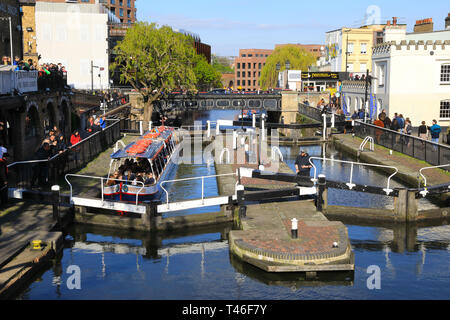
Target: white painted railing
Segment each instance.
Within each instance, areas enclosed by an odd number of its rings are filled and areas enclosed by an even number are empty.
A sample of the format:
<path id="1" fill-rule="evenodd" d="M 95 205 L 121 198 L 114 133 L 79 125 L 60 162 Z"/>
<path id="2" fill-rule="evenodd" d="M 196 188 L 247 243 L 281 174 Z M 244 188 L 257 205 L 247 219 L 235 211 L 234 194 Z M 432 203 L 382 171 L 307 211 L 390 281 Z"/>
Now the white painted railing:
<path id="1" fill-rule="evenodd" d="M 235 173 L 232 173 L 228 174 L 214 175 L 206 176 L 196 177 L 180 179 L 172 180 L 168 180 L 161 182 L 160 187 L 161 185 L 161 189 L 165 192 L 166 196 L 166 204 L 169 209 L 169 195 L 168 191 L 164 188 L 164 185 L 168 183 L 174 183 L 183 181 L 187 181 L 200 180 L 201 178 L 202 185 L 201 200 L 201 204 L 203 205 L 205 204 L 204 187 L 204 179 L 209 178 L 214 178 L 228 176 L 234 176 L 237 174 Z"/>
<path id="2" fill-rule="evenodd" d="M 367 136 L 362 142 L 359 148 L 360 151 L 364 151 L 364 148 L 367 143 L 370 142 L 370 151 L 374 151 L 374 141 L 373 137 L 369 136 Z"/>
<path id="3" fill-rule="evenodd" d="M 104 182 L 106 179 L 106 181 L 110 180 L 118 182 L 125 182 L 126 186 L 127 185 L 135 186 L 130 184 L 133 183 L 129 180 L 117 179 L 100 177 L 83 175 L 71 174 L 67 174 L 65 177 L 66 182 L 69 184 L 70 188 L 70 194 L 71 200 L 73 197 L 73 187 L 68 178 L 71 177 L 100 180 L 101 186 L 101 201 L 104 202 Z M 136 182 L 132 182 L 142 186 L 141 187 L 136 194 L 136 205 L 138 205 L 138 200 L 140 192 L 144 189 L 144 183 L 138 181 Z"/>
<path id="4" fill-rule="evenodd" d="M 315 185 L 318 181 L 317 176 L 317 169 L 315 165 L 312 160 L 328 161 L 342 163 L 351 164 L 350 178 L 348 183 L 345 184 L 349 187 L 350 191 L 351 190 L 356 186 L 353 182 L 353 169 L 355 165 L 362 166 L 376 167 L 381 168 L 386 168 L 393 169 L 396 171 L 391 175 L 389 176 L 387 181 L 387 185 L 385 189 L 383 189 L 386 193 L 388 196 L 394 190 L 390 188 L 390 182 L 393 177 L 398 173 L 398 169 L 396 167 L 390 166 L 381 165 L 364 163 L 360 163 L 349 161 L 339 160 L 326 158 L 316 157 L 310 157 L 309 161 L 312 166 L 313 166 L 314 170 L 314 178 L 310 180 L 313 181 Z"/>
<path id="5" fill-rule="evenodd" d="M 450 167 L 450 164 L 446 164 L 446 165 L 433 166 L 421 168 L 419 171 L 419 176 L 421 176 L 423 178 L 424 182 L 424 190 L 420 191 L 419 193 L 424 197 L 428 194 L 427 185 L 427 180 L 423 173 L 423 171 L 431 169 L 439 168 Z M 420 179 L 419 181 L 419 189 L 420 187 Z M 450 184 L 449 186 L 449 192 L 450 190 Z"/>

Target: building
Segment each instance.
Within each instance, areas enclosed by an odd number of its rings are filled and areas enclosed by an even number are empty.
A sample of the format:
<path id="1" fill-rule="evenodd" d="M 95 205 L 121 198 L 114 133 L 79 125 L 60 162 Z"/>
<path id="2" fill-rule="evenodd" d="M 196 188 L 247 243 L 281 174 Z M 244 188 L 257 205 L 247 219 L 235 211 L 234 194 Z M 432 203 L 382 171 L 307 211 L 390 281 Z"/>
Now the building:
<path id="1" fill-rule="evenodd" d="M 15 56 L 22 57 L 22 29 L 21 25 L 20 12 L 20 7 L 18 1 L 12 0 L 2 0 L 0 3 L 0 55 L 2 58 L 6 56 L 10 59 L 14 60 Z M 10 23 L 10 17 L 11 19 L 11 26 Z"/>
<path id="2" fill-rule="evenodd" d="M 391 25 L 389 20 L 386 25 L 380 24 L 363 26 L 359 28 L 341 28 L 336 30 L 330 31 L 326 33 L 325 60 L 321 65 L 320 71 L 343 72 L 348 72 L 357 75 L 361 75 L 369 70 L 370 73 L 372 70 L 371 60 L 372 56 L 372 48 L 377 44 L 383 42 L 383 31 L 386 26 Z M 406 30 L 406 25 L 397 23 L 397 19 L 395 16 L 392 23 L 397 28 Z"/>
<path id="3" fill-rule="evenodd" d="M 137 10 L 135 4 L 136 0 L 104 0 L 105 4 L 109 9 L 116 17 L 120 19 L 120 23 L 127 24 L 134 24 L 137 20 L 136 16 Z M 94 0 L 89 0 L 93 3 L 97 2 Z"/>
<path id="4" fill-rule="evenodd" d="M 273 50 L 261 49 L 239 49 L 239 56 L 235 60 L 235 80 L 236 78 L 235 86 L 238 90 L 240 88 L 244 91 L 255 91 L 260 89 L 260 85 L 259 80 L 261 75 L 261 71 L 265 64 L 267 57 L 272 54 Z"/>
<path id="5" fill-rule="evenodd" d="M 109 87 L 109 59 L 108 36 L 108 24 L 119 20 L 105 7 L 101 4 L 62 3 L 37 1 L 35 6 L 36 40 L 37 51 L 41 58 L 40 63 L 62 63 L 68 71 L 68 85 L 78 89 L 103 89 Z"/>
<path id="6" fill-rule="evenodd" d="M 448 23 L 445 30 L 433 31 L 432 19 L 417 20 L 413 33 L 408 33 L 404 30 L 400 31 L 395 28 L 387 27 L 384 34 L 387 41 L 376 46 L 373 50 L 373 67 L 375 79 L 372 84 L 372 91 L 376 98 L 378 110 L 385 109 L 391 118 L 396 112 L 410 118 L 414 127 L 420 125 L 421 121 L 426 121 L 429 125 L 433 119 L 437 120 L 441 126 L 449 126 L 450 122 L 450 29 Z"/>

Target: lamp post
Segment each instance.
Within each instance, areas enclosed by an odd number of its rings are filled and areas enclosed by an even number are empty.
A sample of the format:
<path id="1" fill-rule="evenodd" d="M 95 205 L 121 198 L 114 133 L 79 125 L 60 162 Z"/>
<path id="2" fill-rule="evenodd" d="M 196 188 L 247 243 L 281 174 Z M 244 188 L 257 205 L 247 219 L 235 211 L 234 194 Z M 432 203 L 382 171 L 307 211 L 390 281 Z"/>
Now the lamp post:
<path id="1" fill-rule="evenodd" d="M 350 31 L 350 29 L 348 29 L 344 31 L 347 35 L 346 40 L 346 52 L 345 67 L 345 71 L 347 74 L 348 70 L 348 53 L 349 55 L 348 48 L 348 34 Z"/>
<path id="2" fill-rule="evenodd" d="M 286 71 L 286 89 L 289 89 L 289 85 L 288 78 L 289 80 L 288 73 L 289 71 L 291 66 L 290 63 L 289 59 L 288 61 L 287 59 L 285 63 Z"/>
<path id="3" fill-rule="evenodd" d="M 12 21 L 11 17 L 0 17 L 0 20 L 4 20 L 4 21 L 8 20 L 9 22 L 10 41 L 10 50 L 11 60 L 11 64 L 12 66 L 14 61 L 13 48 L 13 44 L 12 27 Z"/>
<path id="4" fill-rule="evenodd" d="M 281 87 L 280 86 L 279 79 L 280 63 L 278 63 L 276 64 L 277 78 L 277 88 Z"/>

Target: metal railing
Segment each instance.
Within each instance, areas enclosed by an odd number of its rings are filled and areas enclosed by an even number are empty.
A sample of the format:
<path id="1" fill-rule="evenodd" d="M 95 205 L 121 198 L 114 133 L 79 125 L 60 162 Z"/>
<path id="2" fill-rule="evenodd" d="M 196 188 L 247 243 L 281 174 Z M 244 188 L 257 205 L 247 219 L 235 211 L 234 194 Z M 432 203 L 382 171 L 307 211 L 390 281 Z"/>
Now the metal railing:
<path id="1" fill-rule="evenodd" d="M 372 137 L 376 144 L 412 157 L 429 163 L 434 166 L 445 165 L 450 163 L 450 146 L 448 146 L 398 132 L 359 121 L 355 121 L 355 126 L 353 127 L 355 135 L 363 139 L 368 136 Z"/>
<path id="2" fill-rule="evenodd" d="M 314 169 L 314 178 L 310 180 L 313 181 L 315 185 L 318 181 L 317 176 L 317 169 L 315 165 L 312 161 L 313 160 L 328 161 L 342 163 L 350 164 L 351 168 L 349 182 L 345 184 L 349 187 L 350 191 L 351 190 L 356 186 L 353 182 L 353 173 L 354 165 L 362 166 L 366 166 L 382 168 L 394 169 L 396 171 L 391 175 L 389 176 L 387 181 L 387 185 L 385 189 L 383 189 L 386 193 L 388 195 L 394 191 L 390 187 L 390 182 L 393 177 L 398 173 L 398 169 L 396 167 L 390 166 L 372 164 L 364 163 L 360 163 L 349 161 L 339 160 L 326 158 L 316 157 L 310 157 L 309 161 L 313 167 Z"/>
<path id="3" fill-rule="evenodd" d="M 370 151 L 374 151 L 374 140 L 371 136 L 367 136 L 363 141 L 360 146 L 359 149 L 361 152 L 364 151 L 365 146 L 369 141 L 370 143 Z"/>
<path id="4" fill-rule="evenodd" d="M 70 189 L 70 197 L 72 200 L 73 196 L 73 186 L 70 182 L 68 178 L 69 177 L 100 180 L 101 186 L 101 199 L 103 203 L 105 201 L 104 196 L 104 188 L 105 184 L 104 181 L 110 181 L 121 182 L 128 186 L 132 186 L 134 187 L 135 185 L 130 184 L 130 180 L 117 179 L 101 177 L 82 175 L 72 174 L 68 174 L 64 176 L 66 181 L 69 185 Z M 139 195 L 144 188 L 145 186 L 143 182 L 135 181 L 137 182 L 132 182 L 135 183 L 141 186 L 141 188 L 137 191 L 136 196 L 136 205 L 138 205 Z"/>
<path id="5" fill-rule="evenodd" d="M 446 165 L 433 166 L 429 167 L 420 168 L 418 177 L 419 179 L 418 186 L 419 190 L 421 188 L 421 184 L 420 177 L 423 179 L 424 183 L 424 190 L 420 191 L 419 193 L 424 197 L 428 194 L 427 185 L 427 180 L 424 174 L 423 175 L 423 171 L 431 169 L 440 168 L 445 168 L 449 167 L 450 169 L 450 164 L 446 164 Z M 450 186 L 449 187 L 450 189 Z"/>
<path id="6" fill-rule="evenodd" d="M 169 195 L 168 191 L 163 186 L 167 183 L 174 183 L 184 181 L 188 181 L 197 180 L 201 179 L 202 183 L 202 187 L 201 200 L 203 205 L 205 199 L 204 192 L 204 179 L 207 178 L 214 178 L 228 176 L 234 176 L 237 174 L 235 173 L 228 173 L 230 174 L 215 175 L 196 177 L 188 178 L 173 180 L 167 180 L 160 183 L 160 185 L 161 189 L 165 192 L 166 196 L 166 205 L 169 206 Z"/>
<path id="7" fill-rule="evenodd" d="M 103 130 L 95 133 L 84 139 L 75 145 L 71 146 L 62 152 L 48 159 L 44 159 L 16 162 L 8 165 L 8 186 L 11 188 L 17 188 L 28 189 L 34 187 L 45 188 L 58 182 L 66 173 L 75 171 L 80 169 L 108 148 L 120 138 L 120 120 L 115 120 L 111 121 L 105 120 L 112 123 Z"/>
<path id="8" fill-rule="evenodd" d="M 299 113 L 319 122 L 323 122 L 323 116 L 324 112 L 320 109 L 316 107 L 309 106 L 301 103 L 299 103 Z M 341 122 L 346 120 L 346 116 L 342 115 L 334 114 L 336 123 L 337 122 Z M 327 113 L 327 117 L 332 117 L 333 113 L 329 111 L 325 112 L 326 115 Z"/>

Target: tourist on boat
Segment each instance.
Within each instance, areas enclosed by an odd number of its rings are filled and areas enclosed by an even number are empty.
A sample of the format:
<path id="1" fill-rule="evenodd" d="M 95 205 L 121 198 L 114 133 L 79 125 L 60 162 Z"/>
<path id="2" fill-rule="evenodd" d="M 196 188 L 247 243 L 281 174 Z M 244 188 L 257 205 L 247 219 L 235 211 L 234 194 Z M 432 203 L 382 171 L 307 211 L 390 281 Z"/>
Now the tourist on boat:
<path id="1" fill-rule="evenodd" d="M 146 185 L 153 185 L 155 183 L 155 179 L 153 178 L 153 174 L 150 172 L 146 174 L 146 177 L 144 183 Z"/>
<path id="2" fill-rule="evenodd" d="M 106 183 L 106 186 L 112 186 L 118 183 L 117 182 L 116 180 L 121 180 L 121 178 L 119 172 L 120 171 L 116 171 L 111 175 L 110 175 L 109 179 Z"/>

